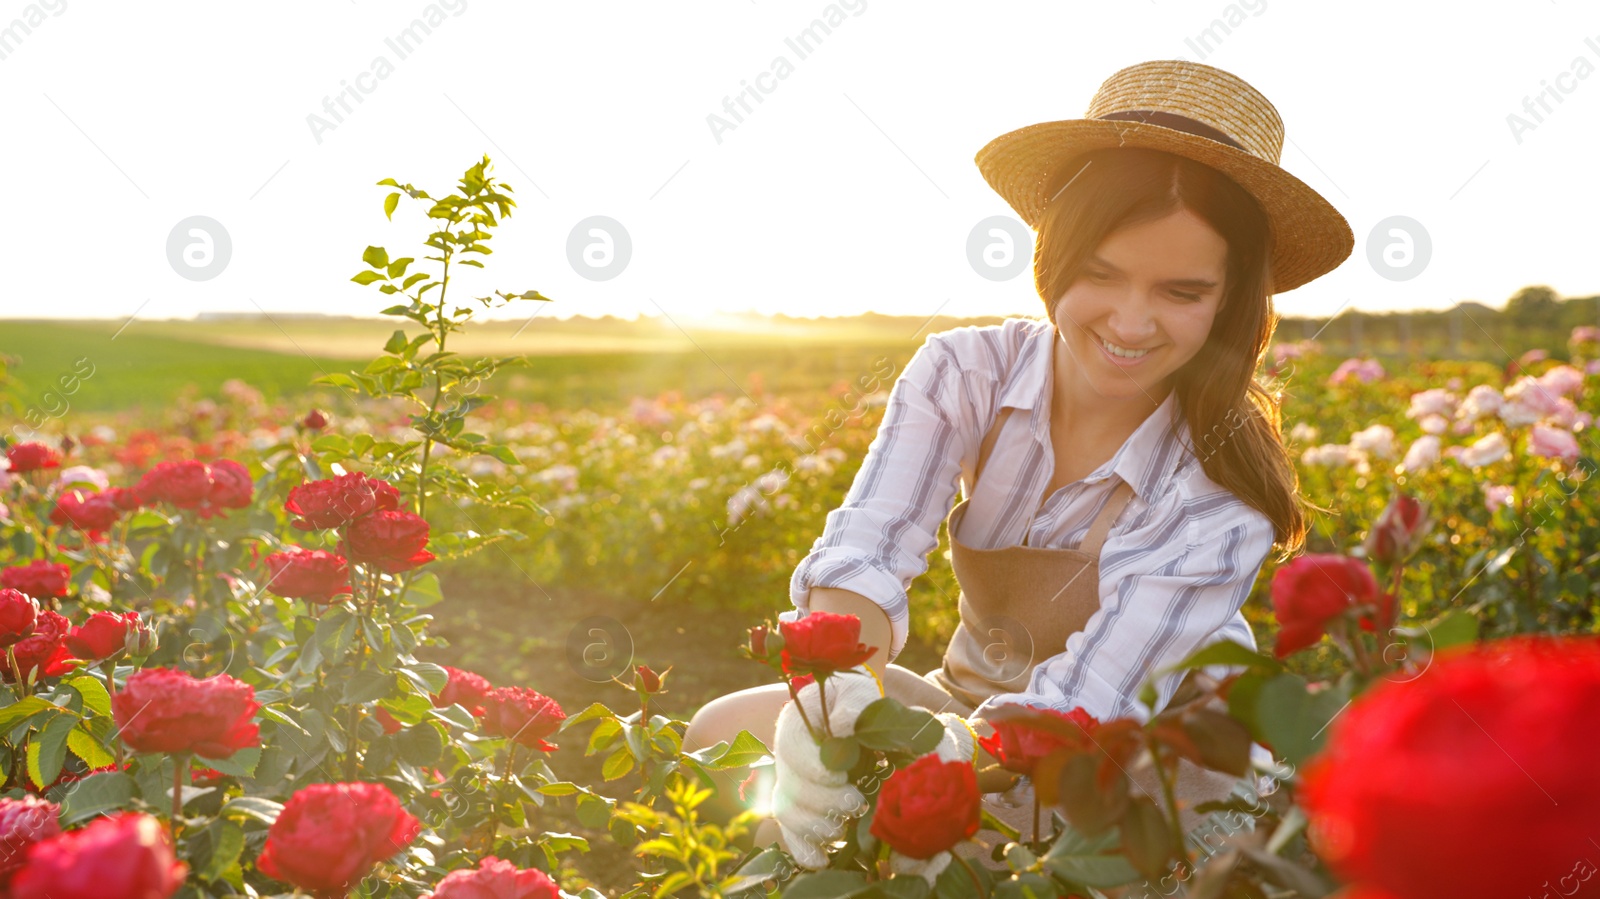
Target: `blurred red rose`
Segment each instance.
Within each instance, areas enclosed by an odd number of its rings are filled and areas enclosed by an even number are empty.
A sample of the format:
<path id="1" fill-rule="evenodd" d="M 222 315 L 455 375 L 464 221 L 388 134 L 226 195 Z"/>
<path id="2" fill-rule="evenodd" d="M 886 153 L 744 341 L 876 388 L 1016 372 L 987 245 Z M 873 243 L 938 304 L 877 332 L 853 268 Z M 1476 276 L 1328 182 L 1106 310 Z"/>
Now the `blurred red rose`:
<path id="1" fill-rule="evenodd" d="M 230 459 L 221 459 L 208 465 L 208 469 L 211 479 L 211 488 L 207 496 L 206 503 L 201 510 L 203 518 L 219 513 L 215 510 L 227 508 L 244 508 L 250 505 L 253 495 L 254 485 L 248 471 L 242 464 Z"/>
<path id="2" fill-rule="evenodd" d="M 1017 717 L 986 719 L 995 732 L 978 740 L 980 746 L 999 761 L 1006 770 L 1031 776 L 1038 761 L 1058 748 L 1080 748 L 1091 744 L 1093 735 L 1100 722 L 1079 706 L 1065 712 L 1054 709 L 1029 705 L 1024 707 L 1028 714 Z"/>
<path id="3" fill-rule="evenodd" d="M 1368 558 L 1383 564 L 1392 564 L 1404 561 L 1414 554 L 1431 528 L 1432 521 L 1425 504 L 1416 498 L 1405 494 L 1398 494 L 1389 503 L 1371 528 L 1364 544 Z"/>
<path id="4" fill-rule="evenodd" d="M 399 510 L 400 492 L 387 482 L 360 472 L 351 472 L 333 478 L 306 482 L 292 488 L 284 508 L 297 517 L 290 522 L 292 526 L 302 531 L 342 527 L 372 512 Z"/>
<path id="5" fill-rule="evenodd" d="M 11 899 L 167 899 L 182 886 L 189 868 L 176 858 L 166 830 L 157 818 L 144 813 L 122 812 L 95 820 L 83 828 L 34 844 L 12 883 Z"/>
<path id="6" fill-rule="evenodd" d="M 527 687 L 505 687 L 489 691 L 483 698 L 484 715 L 482 722 L 484 732 L 492 736 L 506 737 L 516 743 L 547 752 L 554 752 L 559 747 L 542 739 L 558 730 L 566 716 L 556 701 Z"/>
<path id="7" fill-rule="evenodd" d="M 301 421 L 301 425 L 308 430 L 321 430 L 327 426 L 328 420 L 325 414 L 319 410 L 313 409 L 306 414 Z"/>
<path id="8" fill-rule="evenodd" d="M 980 826 L 980 799 L 974 766 L 966 761 L 945 761 L 934 753 L 928 753 L 890 775 L 881 788 L 870 828 L 872 834 L 903 855 L 926 860 L 974 835 Z"/>
<path id="9" fill-rule="evenodd" d="M 392 574 L 409 570 L 433 560 L 436 556 L 425 549 L 429 535 L 429 525 L 423 518 L 406 511 L 385 510 L 372 513 L 356 520 L 348 528 L 344 547 L 349 558 L 353 561 L 375 565 L 383 571 Z"/>
<path id="10" fill-rule="evenodd" d="M 211 488 L 211 480 L 205 463 L 197 460 L 170 460 L 160 462 L 144 474 L 134 489 L 143 504 L 164 502 L 182 509 L 197 509 L 205 500 Z"/>
<path id="11" fill-rule="evenodd" d="M 403 850 L 422 832 L 421 822 L 406 811 L 392 793 L 381 784 L 360 782 L 352 783 L 317 783 L 304 787 L 291 796 L 268 831 L 266 843 L 255 864 L 262 873 L 311 892 L 320 899 L 341 899 L 379 863 Z"/>
<path id="12" fill-rule="evenodd" d="M 17 683 L 19 672 L 23 680 L 58 676 L 71 670 L 73 657 L 64 644 L 64 639 L 72 626 L 67 618 L 53 611 L 43 610 L 38 613 L 33 633 L 12 646 L 10 652 L 15 660 L 15 668 L 5 653 L 0 653 L 0 672 L 6 683 Z"/>
<path id="13" fill-rule="evenodd" d="M 448 873 L 438 884 L 434 892 L 424 895 L 423 899 L 558 899 L 560 892 L 558 886 L 547 874 L 537 869 L 518 870 L 515 864 L 490 855 L 481 859 L 478 868 L 459 869 Z"/>
<path id="14" fill-rule="evenodd" d="M 138 630 L 142 623 L 137 612 L 114 613 L 106 611 L 98 611 L 93 613 L 83 625 L 72 627 L 64 639 L 65 646 L 75 658 L 93 662 L 102 661 L 122 653 L 127 646 L 129 632 Z"/>
<path id="15" fill-rule="evenodd" d="M 0 649 L 11 646 L 33 634 L 36 626 L 40 610 L 37 602 L 32 596 L 14 588 L 0 588 Z"/>
<path id="16" fill-rule="evenodd" d="M 14 473 L 22 473 L 30 471 L 60 467 L 61 455 L 57 450 L 45 444 L 34 442 L 12 444 L 6 452 L 9 463 L 9 470 Z"/>
<path id="17" fill-rule="evenodd" d="M 137 489 L 115 486 L 103 492 L 115 507 L 124 512 L 134 511 L 143 505 Z"/>
<path id="18" fill-rule="evenodd" d="M 112 497 L 103 492 L 87 492 L 77 487 L 60 494 L 50 514 L 50 520 L 57 525 L 70 526 L 81 531 L 96 533 L 108 531 L 124 513 L 117 506 Z"/>
<path id="19" fill-rule="evenodd" d="M 10 566 L 0 572 L 0 586 L 16 589 L 34 598 L 58 598 L 68 596 L 71 576 L 69 565 L 38 559 L 23 565 Z"/>
<path id="20" fill-rule="evenodd" d="M 1594 747 L 1600 744 L 1600 638 L 1524 635 L 1440 650 L 1422 674 L 1408 681 L 1379 680 L 1332 722 L 1325 748 L 1305 764 L 1299 798 L 1309 818 L 1311 847 L 1341 879 L 1404 899 L 1544 895 L 1554 881 L 1565 895 L 1577 861 L 1600 857 L 1590 840 L 1600 821 L 1600 777 L 1595 776 Z M 1465 847 L 1494 846 L 1493 858 L 1464 857 Z"/>
<path id="21" fill-rule="evenodd" d="M 381 706 L 376 706 L 374 716 L 382 726 L 383 730 L 385 734 L 392 734 L 397 732 L 403 728 L 403 724 L 395 718 L 388 710 Z"/>
<path id="22" fill-rule="evenodd" d="M 112 697 L 113 714 L 121 739 L 136 752 L 151 753 L 192 752 L 208 758 L 227 759 L 240 749 L 259 745 L 259 726 L 250 720 L 260 707 L 251 686 L 225 674 L 199 679 L 176 669 L 148 668 L 130 675 L 124 687 Z"/>
<path id="23" fill-rule="evenodd" d="M 323 605 L 331 604 L 338 595 L 352 593 L 347 560 L 337 554 L 323 550 L 308 550 L 301 548 L 294 548 L 287 551 L 271 553 L 265 559 L 270 575 L 265 589 L 276 595 L 288 598 L 296 598 Z"/>
<path id="24" fill-rule="evenodd" d="M 28 795 L 20 799 L 0 798 L 0 895 L 3 895 L 13 876 L 22 867 L 27 849 L 36 842 L 56 836 L 60 831 L 58 819 L 59 806 L 35 796 Z"/>
<path id="25" fill-rule="evenodd" d="M 781 655 L 784 672 L 791 674 L 825 672 L 855 667 L 870 658 L 877 647 L 867 647 L 860 640 L 860 619 L 854 615 L 813 611 L 796 621 L 779 621 L 784 644 Z"/>
<path id="26" fill-rule="evenodd" d="M 1271 601 L 1280 626 L 1274 653 L 1279 658 L 1315 644 L 1324 634 L 1330 622 L 1358 604 L 1381 604 L 1389 618 L 1393 600 L 1380 593 L 1373 574 L 1364 561 L 1336 554 L 1305 554 L 1274 572 L 1271 587 Z"/>
<path id="27" fill-rule="evenodd" d="M 431 697 L 434 707 L 444 707 L 454 704 L 459 704 L 466 708 L 476 717 L 482 718 L 485 712 L 480 700 L 493 689 L 489 681 L 478 674 L 449 666 L 443 666 L 448 674 L 448 682 L 440 694 Z"/>

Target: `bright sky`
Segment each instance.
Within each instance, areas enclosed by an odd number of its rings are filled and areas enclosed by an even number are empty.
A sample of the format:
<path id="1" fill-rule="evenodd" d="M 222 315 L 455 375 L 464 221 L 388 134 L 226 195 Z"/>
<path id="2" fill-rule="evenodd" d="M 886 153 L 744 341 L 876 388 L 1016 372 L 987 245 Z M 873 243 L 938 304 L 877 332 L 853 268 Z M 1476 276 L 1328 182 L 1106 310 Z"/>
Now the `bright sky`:
<path id="1" fill-rule="evenodd" d="M 802 57 L 790 43 L 831 8 L 825 1 L 740 0 L 689 4 L 370 0 L 258 3 L 3 0 L 1 10 L 0 110 L 7 213 L 0 220 L 7 261 L 0 315 L 171 318 L 203 311 L 376 313 L 381 295 L 349 282 L 368 243 L 420 258 L 424 204 L 407 201 L 387 223 L 376 181 L 389 176 L 441 195 L 486 152 L 521 203 L 498 233 L 487 273 L 457 282 L 464 296 L 533 288 L 557 300 L 542 315 L 670 315 L 684 321 L 718 310 L 817 314 L 1030 315 L 1041 309 L 1026 265 L 1005 281 L 983 277 L 968 260 L 968 237 L 983 219 L 1012 212 L 981 178 L 972 157 L 991 137 L 1037 121 L 1081 117 L 1095 88 L 1116 69 L 1148 59 L 1187 57 L 1233 71 L 1267 94 L 1287 123 L 1283 166 L 1326 196 L 1352 222 L 1357 248 L 1339 270 L 1277 299 L 1284 314 L 1445 307 L 1466 298 L 1498 306 L 1521 286 L 1543 282 L 1567 297 L 1600 293 L 1593 214 L 1600 201 L 1594 154 L 1600 138 L 1600 11 L 1573 0 L 1444 8 L 1435 3 L 1355 2 L 894 3 L 862 0 L 834 7 L 841 21 Z M 1407 216 L 1426 230 L 1433 254 L 1419 276 L 1394 282 L 1368 262 L 1367 235 L 1391 216 Z M 169 234 L 194 215 L 221 223 L 232 251 L 214 278 L 191 281 L 169 259 Z M 782 58 L 791 70 L 720 140 L 707 119 Z M 613 219 L 632 246 L 624 266 L 619 231 L 604 281 L 582 259 L 591 216 Z M 314 134 L 313 113 L 332 125 Z"/>

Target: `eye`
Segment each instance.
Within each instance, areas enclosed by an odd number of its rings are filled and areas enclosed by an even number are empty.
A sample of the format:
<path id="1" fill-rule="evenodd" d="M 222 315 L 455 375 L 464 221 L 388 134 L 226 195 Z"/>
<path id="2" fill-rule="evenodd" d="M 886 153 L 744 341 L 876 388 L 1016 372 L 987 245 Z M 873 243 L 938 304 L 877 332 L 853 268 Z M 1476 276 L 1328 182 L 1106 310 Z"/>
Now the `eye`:
<path id="1" fill-rule="evenodd" d="M 1102 281 L 1109 280 L 1110 276 L 1104 272 L 1096 271 L 1090 271 L 1089 274 L 1090 279 L 1096 281 Z"/>
<path id="2" fill-rule="evenodd" d="M 1187 301 L 1196 302 L 1200 301 L 1202 298 L 1199 294 L 1187 293 L 1174 291 L 1173 295 Z"/>

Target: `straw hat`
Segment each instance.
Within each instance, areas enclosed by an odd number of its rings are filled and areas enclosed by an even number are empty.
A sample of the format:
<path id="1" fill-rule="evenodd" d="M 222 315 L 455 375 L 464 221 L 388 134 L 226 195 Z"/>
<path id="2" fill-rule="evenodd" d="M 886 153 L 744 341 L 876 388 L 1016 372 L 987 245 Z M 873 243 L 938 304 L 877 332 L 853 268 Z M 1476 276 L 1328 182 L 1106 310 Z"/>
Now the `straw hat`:
<path id="1" fill-rule="evenodd" d="M 1341 214 L 1317 192 L 1278 165 L 1285 133 L 1280 116 L 1265 96 L 1237 76 L 1208 65 L 1180 60 L 1159 60 L 1136 64 L 1116 72 L 1102 84 L 1090 102 L 1086 118 L 1037 123 L 995 137 L 976 154 L 976 162 L 987 182 L 1036 230 L 1046 205 L 1079 169 L 1063 163 L 1086 151 L 1112 147 L 1144 147 L 1181 155 L 1227 174 L 1258 201 L 1270 221 L 1275 243 L 1271 264 L 1274 292 L 1291 290 L 1335 268 L 1351 253 L 1354 241 L 1350 227 Z"/>

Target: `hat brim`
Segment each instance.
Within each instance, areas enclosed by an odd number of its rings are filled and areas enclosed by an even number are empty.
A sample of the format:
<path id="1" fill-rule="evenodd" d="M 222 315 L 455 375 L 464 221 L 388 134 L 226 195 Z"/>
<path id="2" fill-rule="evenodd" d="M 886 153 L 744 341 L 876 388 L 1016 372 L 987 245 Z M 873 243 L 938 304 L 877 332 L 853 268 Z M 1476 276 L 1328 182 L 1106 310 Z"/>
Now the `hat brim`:
<path id="1" fill-rule="evenodd" d="M 1200 162 L 1225 173 L 1256 199 L 1269 219 L 1274 239 L 1271 267 L 1274 294 L 1294 289 L 1338 267 L 1353 251 L 1354 236 L 1346 219 L 1319 193 L 1279 166 L 1217 141 L 1162 126 L 1138 122 L 1076 119 L 1033 124 L 1001 135 L 984 146 L 974 158 L 984 177 L 1030 227 L 1036 229 L 1050 200 L 1075 175 L 1061 171 L 1062 164 L 1078 154 L 1102 148 L 1139 147 L 1165 151 Z"/>

